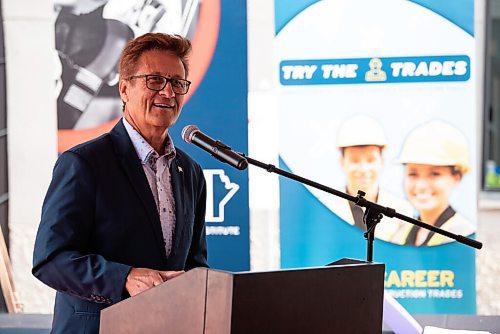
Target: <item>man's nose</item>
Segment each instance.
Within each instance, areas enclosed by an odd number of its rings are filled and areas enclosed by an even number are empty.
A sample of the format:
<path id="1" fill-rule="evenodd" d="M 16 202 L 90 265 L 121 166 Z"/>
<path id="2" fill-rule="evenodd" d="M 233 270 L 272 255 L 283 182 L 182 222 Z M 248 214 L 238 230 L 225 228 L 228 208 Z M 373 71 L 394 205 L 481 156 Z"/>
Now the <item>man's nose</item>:
<path id="1" fill-rule="evenodd" d="M 160 91 L 159 92 L 160 94 L 170 98 L 175 96 L 175 92 L 173 90 L 172 85 L 170 81 L 168 81 L 164 88 Z"/>
<path id="2" fill-rule="evenodd" d="M 367 172 L 370 170 L 370 164 L 365 162 L 360 162 L 362 163 L 359 163 L 358 167 L 360 172 L 366 173 Z"/>

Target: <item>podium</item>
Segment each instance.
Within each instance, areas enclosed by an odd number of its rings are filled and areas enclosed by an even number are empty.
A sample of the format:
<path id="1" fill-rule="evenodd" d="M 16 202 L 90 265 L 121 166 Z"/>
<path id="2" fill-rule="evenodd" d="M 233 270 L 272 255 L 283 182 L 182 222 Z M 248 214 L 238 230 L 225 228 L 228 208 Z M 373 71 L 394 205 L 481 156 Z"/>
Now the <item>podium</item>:
<path id="1" fill-rule="evenodd" d="M 107 308 L 101 311 L 100 334 L 159 333 L 191 334 L 196 333 L 230 333 L 234 334 L 247 333 L 380 333 L 382 329 L 382 318 L 384 265 L 354 260 L 343 259 L 324 267 L 281 270 L 277 271 L 233 273 L 203 268 L 197 268 L 149 290 Z"/>

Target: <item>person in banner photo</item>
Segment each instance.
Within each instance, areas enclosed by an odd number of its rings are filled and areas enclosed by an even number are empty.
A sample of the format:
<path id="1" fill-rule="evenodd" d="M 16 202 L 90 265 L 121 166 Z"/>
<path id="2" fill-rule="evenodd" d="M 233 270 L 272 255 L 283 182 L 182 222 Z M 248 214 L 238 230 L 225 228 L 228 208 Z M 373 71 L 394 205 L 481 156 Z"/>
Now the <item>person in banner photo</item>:
<path id="1" fill-rule="evenodd" d="M 108 306 L 167 281 L 192 268 L 208 266 L 205 224 L 206 184 L 201 166 L 174 145 L 168 130 L 177 122 L 191 83 L 188 79 L 188 56 L 191 50 L 191 42 L 182 36 L 157 33 L 147 33 L 127 43 L 121 55 L 119 63 L 119 91 L 123 105 L 123 117 L 110 132 L 66 151 L 57 160 L 50 185 L 43 204 L 41 220 L 35 242 L 32 273 L 41 281 L 57 290 L 52 333 L 98 333 L 100 311 Z"/>
<path id="2" fill-rule="evenodd" d="M 56 48 L 60 63 L 58 74 L 57 89 L 58 128 L 67 130 L 94 127 L 120 117 L 120 102 L 116 95 L 116 89 L 109 89 L 118 83 L 117 67 L 120 54 L 127 41 L 148 32 L 162 32 L 176 34 L 191 38 L 196 27 L 196 19 L 199 8 L 199 1 L 184 2 L 180 0 L 55 0 L 54 4 L 56 12 L 55 31 Z"/>
<path id="3" fill-rule="evenodd" d="M 456 234 L 467 236 L 475 232 L 475 225 L 455 211 L 449 203 L 449 198 L 455 188 L 470 168 L 468 146 L 465 136 L 457 129 L 449 124 L 442 121 L 434 120 L 420 126 L 411 131 L 403 145 L 399 160 L 405 166 L 404 187 L 407 198 L 418 211 L 418 219 L 428 224 L 438 227 Z M 424 246 L 434 246 L 454 241 L 453 240 L 420 227 L 412 225 L 408 225 L 401 229 L 397 234 L 395 238 L 398 243 L 407 245 Z"/>
<path id="4" fill-rule="evenodd" d="M 346 177 L 346 192 L 352 196 L 356 196 L 359 189 L 366 193 L 365 198 L 370 201 L 393 208 L 399 213 L 406 215 L 412 215 L 413 210 L 410 204 L 403 199 L 397 197 L 379 186 L 379 177 L 383 167 L 383 151 L 387 144 L 387 140 L 381 125 L 373 118 L 363 115 L 358 115 L 344 121 L 337 132 L 337 145 L 341 154 L 340 162 Z M 366 231 L 363 221 L 364 208 L 359 207 L 352 203 L 339 197 L 332 196 L 331 201 L 335 202 L 331 206 L 336 214 L 345 221 Z M 395 218 L 385 217 L 377 226 L 375 236 L 380 239 L 391 242 L 395 234 L 405 223 Z"/>

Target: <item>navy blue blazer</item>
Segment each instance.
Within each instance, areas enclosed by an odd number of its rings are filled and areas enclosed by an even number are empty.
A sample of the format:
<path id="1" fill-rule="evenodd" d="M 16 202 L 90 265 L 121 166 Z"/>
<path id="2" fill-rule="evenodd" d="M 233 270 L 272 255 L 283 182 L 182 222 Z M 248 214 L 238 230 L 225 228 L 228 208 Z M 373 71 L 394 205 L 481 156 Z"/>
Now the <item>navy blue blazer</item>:
<path id="1" fill-rule="evenodd" d="M 109 133 L 64 152 L 59 158 L 54 168 L 52 180 L 43 204 L 41 220 L 35 242 L 32 273 L 44 283 L 57 290 L 52 333 L 98 333 L 100 310 L 129 296 L 124 289 L 127 276 L 132 267 L 141 267 L 159 270 L 188 270 L 195 267 L 208 267 L 205 228 L 206 187 L 201 167 L 180 149 L 176 149 L 176 156 L 170 167 L 176 210 L 176 221 L 171 254 L 167 259 L 157 208 L 143 168 L 121 120 Z"/>

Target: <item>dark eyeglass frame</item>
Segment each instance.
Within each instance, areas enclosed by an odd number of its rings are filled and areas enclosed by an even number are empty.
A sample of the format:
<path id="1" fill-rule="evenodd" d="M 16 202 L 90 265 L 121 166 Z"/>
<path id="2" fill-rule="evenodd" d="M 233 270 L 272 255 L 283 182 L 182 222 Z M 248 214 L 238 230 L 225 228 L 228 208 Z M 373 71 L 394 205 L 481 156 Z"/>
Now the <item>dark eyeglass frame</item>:
<path id="1" fill-rule="evenodd" d="M 172 91 L 176 94 L 180 95 L 184 95 L 188 93 L 191 81 L 179 78 L 169 78 L 162 75 L 156 74 L 143 74 L 141 75 L 133 75 L 126 78 L 129 80 L 139 78 L 145 78 L 147 88 L 154 91 L 160 91 L 164 89 L 169 82 L 172 88 Z M 159 89 L 150 87 L 150 81 L 149 79 L 155 77 L 164 79 L 164 85 Z M 173 81 L 177 81 L 183 83 L 182 87 L 174 85 Z M 182 90 L 178 90 L 184 87 L 186 87 Z"/>

